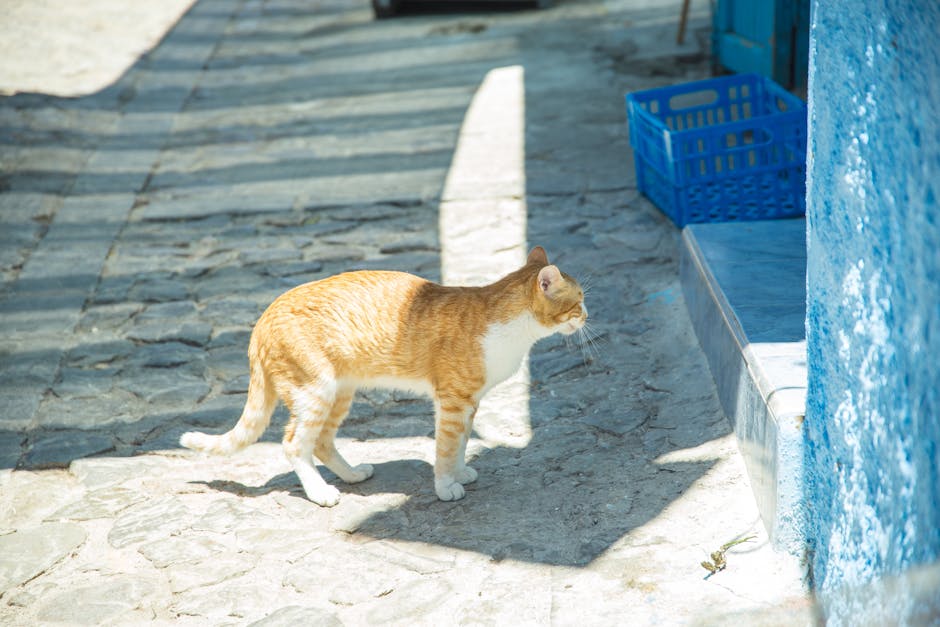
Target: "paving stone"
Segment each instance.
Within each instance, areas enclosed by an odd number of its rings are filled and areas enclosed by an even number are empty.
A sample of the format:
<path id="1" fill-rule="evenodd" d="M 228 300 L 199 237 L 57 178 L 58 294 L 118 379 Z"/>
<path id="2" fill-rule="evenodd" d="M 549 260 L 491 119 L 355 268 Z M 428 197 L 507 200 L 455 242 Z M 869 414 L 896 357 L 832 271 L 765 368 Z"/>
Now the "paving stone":
<path id="1" fill-rule="evenodd" d="M 87 490 L 93 491 L 150 476 L 166 476 L 173 464 L 166 458 L 154 456 L 137 456 L 128 458 L 111 458 L 107 457 L 91 458 L 85 458 L 74 461 L 70 466 L 69 471 Z"/>
<path id="2" fill-rule="evenodd" d="M 167 405 L 175 407 L 191 407 L 206 397 L 212 388 L 208 383 L 201 381 L 195 382 L 183 383 L 165 389 L 153 391 L 144 396 L 144 400 L 158 406 Z"/>
<path id="3" fill-rule="evenodd" d="M 244 347 L 247 360 L 247 349 L 250 339 L 251 329 L 238 328 L 236 329 L 223 329 L 225 330 L 216 329 L 207 347 L 211 349 L 222 347 Z"/>
<path id="4" fill-rule="evenodd" d="M 358 226 L 358 221 L 353 221 L 331 220 L 315 215 L 308 218 L 304 223 L 294 230 L 296 233 L 301 234 L 310 238 L 314 241 L 320 237 L 350 231 Z"/>
<path id="5" fill-rule="evenodd" d="M 70 523 L 46 523 L 36 527 L 20 529 L 10 534 L 0 536 L 0 590 L 8 590 L 25 582 L 50 569 L 61 560 L 65 558 L 85 542 L 88 533 L 80 526 Z"/>
<path id="6" fill-rule="evenodd" d="M 330 530 L 353 534 L 377 515 L 381 515 L 395 511 L 396 506 L 401 502 L 401 498 L 364 499 L 355 495 L 345 495 L 340 505 L 331 512 Z"/>
<path id="7" fill-rule="evenodd" d="M 298 625 L 303 625 L 313 627 L 342 627 L 344 623 L 333 613 L 328 610 L 313 607 L 295 606 L 287 606 L 273 612 L 261 620 L 251 623 L 249 627 L 292 627 Z"/>
<path id="8" fill-rule="evenodd" d="M 365 425 L 370 438 L 409 437 L 431 437 L 434 431 L 433 412 L 429 410 L 412 416 L 389 416 L 380 412 Z"/>
<path id="9" fill-rule="evenodd" d="M 247 393 L 249 386 L 250 378 L 250 374 L 244 374 L 228 380 L 223 383 L 222 392 L 224 394 L 243 394 Z"/>
<path id="10" fill-rule="evenodd" d="M 67 363 L 78 368 L 103 365 L 110 363 L 128 356 L 134 351 L 135 347 L 134 343 L 124 339 L 115 339 L 102 342 L 83 342 L 68 352 Z"/>
<path id="11" fill-rule="evenodd" d="M 293 248 L 257 248 L 241 252 L 239 256 L 239 260 L 246 265 L 257 264 L 279 264 L 300 259 L 302 255 L 301 251 Z"/>
<path id="12" fill-rule="evenodd" d="M 208 341 L 212 331 L 212 325 L 202 322 L 169 322 L 155 321 L 145 322 L 135 325 L 127 331 L 126 335 L 129 339 L 147 343 L 169 342 L 174 341 L 197 347 L 204 346 Z"/>
<path id="13" fill-rule="evenodd" d="M 102 277 L 95 291 L 93 298 L 93 302 L 97 305 L 121 303 L 126 300 L 129 291 L 135 280 L 134 276 L 123 275 Z"/>
<path id="14" fill-rule="evenodd" d="M 262 275 L 263 269 L 259 267 L 252 268 L 231 266 L 214 269 L 198 280 L 193 288 L 199 302 L 205 302 L 215 298 L 236 296 L 241 297 L 252 296 L 266 287 L 270 282 L 270 277 Z"/>
<path id="15" fill-rule="evenodd" d="M 0 388 L 9 393 L 22 393 L 25 389 L 52 386 L 63 353 L 58 340 L 38 340 L 31 342 L 5 342 L 0 353 Z"/>
<path id="16" fill-rule="evenodd" d="M 255 577 L 249 572 L 242 576 L 224 580 L 214 585 L 189 589 L 174 595 L 173 601 L 169 608 L 172 613 L 179 615 L 197 617 L 202 621 L 212 624 L 221 624 L 234 618 L 261 615 L 266 607 L 283 594 L 279 583 L 269 577 Z"/>
<path id="17" fill-rule="evenodd" d="M 324 213 L 334 220 L 352 221 L 360 223 L 393 219 L 408 215 L 411 207 L 379 203 L 378 204 L 338 206 L 326 209 Z M 418 203 L 407 203 L 413 206 Z"/>
<path id="18" fill-rule="evenodd" d="M 139 347 L 131 358 L 132 362 L 148 368 L 170 368 L 191 363 L 205 358 L 205 352 L 200 348 L 187 345 L 177 341 L 169 341 Z"/>
<path id="19" fill-rule="evenodd" d="M 234 198 L 224 195 L 203 193 L 169 198 L 153 198 L 143 210 L 142 219 L 154 221 L 175 220 L 193 220 L 215 216 L 220 214 L 233 215 L 247 215 L 265 213 L 283 212 L 291 207 L 292 199 L 287 197 L 277 198 L 272 194 L 238 195 Z M 170 185 L 192 183 L 197 181 L 172 180 L 165 177 L 155 181 L 156 185 Z M 225 182 L 229 186 L 239 182 L 235 180 Z"/>
<path id="20" fill-rule="evenodd" d="M 251 571 L 257 565 L 257 559 L 241 554 L 223 554 L 214 555 L 210 558 L 201 560 L 178 561 L 168 564 L 165 568 L 165 573 L 169 581 L 170 588 L 173 593 L 179 593 L 207 586 L 211 586 L 240 576 Z"/>
<path id="21" fill-rule="evenodd" d="M 239 551 L 257 555 L 262 557 L 266 555 L 277 555 L 280 560 L 292 564 L 303 557 L 317 550 L 329 535 L 326 530 L 290 528 L 256 528 L 239 529 L 236 533 L 237 544 Z"/>
<path id="22" fill-rule="evenodd" d="M 32 469 L 38 469 L 67 467 L 73 460 L 113 450 L 114 444 L 111 434 L 81 430 L 52 431 L 45 430 L 37 433 L 30 438 L 30 442 L 22 459 L 22 467 Z"/>
<path id="23" fill-rule="evenodd" d="M 607 432 L 621 436 L 636 430 L 650 419 L 648 412 L 642 409 L 627 410 L 616 410 L 600 411 L 596 413 L 589 413 L 580 420 L 585 423 Z"/>
<path id="24" fill-rule="evenodd" d="M 576 353 L 554 351 L 550 353 L 539 352 L 532 356 L 530 370 L 534 379 L 545 381 L 561 375 L 570 376 L 574 370 L 582 368 L 586 365 L 584 356 Z"/>
<path id="25" fill-rule="evenodd" d="M 171 453 L 180 449 L 179 440 L 184 432 L 192 430 L 190 426 L 184 425 L 179 422 L 178 411 L 186 411 L 185 407 L 176 409 L 170 408 L 169 414 L 157 414 L 154 419 L 158 426 L 150 429 L 130 429 L 116 434 L 116 439 L 132 449 L 129 450 L 122 448 L 122 453 L 137 454 L 148 452 L 163 453 Z M 149 420 L 150 416 L 144 418 L 141 422 Z"/>
<path id="26" fill-rule="evenodd" d="M 210 388 L 203 378 L 193 373 L 192 365 L 188 363 L 186 367 L 153 369 L 144 367 L 124 369 L 117 383 L 121 389 L 126 390 L 143 399 L 148 404 L 171 401 L 175 399 L 182 403 L 195 403 L 206 395 Z"/>
<path id="27" fill-rule="evenodd" d="M 23 445 L 26 439 L 26 435 L 22 432 L 8 431 L 0 431 L 0 469 L 16 467 L 18 461 L 22 455 Z"/>
<path id="28" fill-rule="evenodd" d="M 364 259 L 365 253 L 359 248 L 341 244 L 338 245 L 325 242 L 317 242 L 310 247 L 309 253 L 314 260 L 324 263 L 347 263 Z"/>
<path id="29" fill-rule="evenodd" d="M 371 609 L 367 612 L 367 618 L 370 623 L 406 622 L 424 620 L 433 611 L 439 611 L 446 601 L 452 600 L 454 591 L 451 585 L 445 580 L 430 578 L 409 581 L 399 587 L 391 589 L 388 593 L 373 601 Z"/>
<path id="30" fill-rule="evenodd" d="M 157 568 L 161 569 L 178 562 L 196 562 L 219 556 L 228 550 L 227 546 L 206 536 L 187 534 L 183 536 L 164 537 L 138 547 L 138 551 Z"/>
<path id="31" fill-rule="evenodd" d="M 106 331 L 112 332 L 117 331 L 126 325 L 129 321 L 140 309 L 141 305 L 137 303 L 114 302 L 103 304 L 94 303 L 87 308 L 81 318 L 76 328 L 79 331 L 95 333 Z"/>
<path id="32" fill-rule="evenodd" d="M 239 499 L 229 499 L 213 501 L 201 517 L 193 523 L 192 530 L 219 533 L 227 533 L 238 529 L 240 533 L 248 534 L 245 541 L 246 546 L 239 547 L 242 551 L 263 553 L 265 549 L 264 538 L 260 544 L 253 544 L 254 539 L 250 536 L 253 529 L 257 529 L 259 525 L 276 525 L 276 518 L 259 508 L 250 506 Z"/>
<path id="33" fill-rule="evenodd" d="M 228 429 L 235 424 L 242 412 L 246 399 L 245 395 L 235 394 L 228 394 L 215 397 L 211 396 L 203 401 L 195 408 L 184 416 L 186 423 L 197 427 L 211 429 Z"/>
<path id="34" fill-rule="evenodd" d="M 113 517 L 125 509 L 146 499 L 147 495 L 135 490 L 118 486 L 112 486 L 84 493 L 81 499 L 63 507 L 48 517 L 49 521 L 65 520 L 82 521 Z"/>
<path id="35" fill-rule="evenodd" d="M 68 367 L 60 369 L 59 380 L 53 387 L 53 393 L 60 397 L 66 398 L 71 397 L 99 397 L 107 393 L 111 390 L 115 376 L 119 371 L 117 367 L 99 368 L 73 368 Z"/>
<path id="36" fill-rule="evenodd" d="M 317 274 L 323 269 L 323 261 L 315 260 L 310 261 L 305 261 L 273 264 L 265 267 L 265 273 L 274 277 L 290 277 L 301 276 L 311 281 L 320 278 Z"/>
<path id="37" fill-rule="evenodd" d="M 14 431 L 24 431 L 35 424 L 34 417 L 38 409 L 45 390 L 27 389 L 12 390 L 7 387 L 3 392 L 3 412 L 0 416 L 0 429 Z"/>
<path id="38" fill-rule="evenodd" d="M 226 326 L 241 325 L 252 326 L 264 309 L 257 301 L 240 297 L 222 297 L 207 302 L 202 312 L 202 316 L 217 324 Z"/>
<path id="39" fill-rule="evenodd" d="M 128 297 L 134 300 L 142 302 L 162 302 L 183 300 L 189 297 L 189 291 L 185 284 L 180 280 L 165 278 L 156 278 L 137 281 L 129 290 Z"/>
<path id="40" fill-rule="evenodd" d="M 210 349 L 208 353 L 207 367 L 217 377 L 226 382 L 243 375 L 247 374 L 249 365 L 247 353 L 248 343 L 236 344 Z"/>
<path id="41" fill-rule="evenodd" d="M 436 237 L 425 236 L 423 237 L 413 237 L 401 239 L 393 243 L 386 244 L 380 247 L 379 252 L 390 255 L 395 254 L 419 252 L 439 252 L 440 246 Z"/>
<path id="42" fill-rule="evenodd" d="M 155 303 L 147 305 L 136 317 L 137 322 L 164 321 L 178 321 L 195 315 L 197 310 L 193 302 L 186 300 Z"/>
<path id="43" fill-rule="evenodd" d="M 108 542 L 114 549 L 160 539 L 182 530 L 190 521 L 190 515 L 188 510 L 179 499 L 171 496 L 133 506 L 125 511 L 117 518 L 108 534 Z"/>
<path id="44" fill-rule="evenodd" d="M 371 259 L 350 263 L 348 270 L 394 270 L 412 273 L 433 280 L 439 281 L 440 255 L 433 253 L 410 253 L 406 254 L 398 254 L 378 259 Z"/>
<path id="45" fill-rule="evenodd" d="M 122 423 L 133 422 L 141 417 L 143 409 L 141 400 L 130 392 L 114 388 L 107 395 L 95 397 L 80 397 L 60 398 L 50 394 L 44 399 L 35 415 L 35 421 L 41 428 L 89 430 Z"/>
<path id="46" fill-rule="evenodd" d="M 61 592 L 42 602 L 37 613 L 38 619 L 46 623 L 59 622 L 78 625 L 99 625 L 110 622 L 134 622 L 154 617 L 153 611 L 142 608 L 149 597 L 154 596 L 157 590 L 155 582 L 146 578 L 129 575 L 111 578 L 103 582 Z"/>
<path id="47" fill-rule="evenodd" d="M 372 543 L 364 548 L 365 551 L 385 561 L 405 568 L 421 575 L 427 575 L 448 572 L 454 568 L 456 559 L 453 553 L 447 552 L 422 544 L 412 544 L 402 545 L 387 541 L 381 541 Z"/>
<path id="48" fill-rule="evenodd" d="M 390 592 L 420 579 L 417 574 L 395 565 L 376 560 L 367 560 L 357 557 L 355 565 L 349 561 L 338 560 L 336 556 L 320 556 L 313 554 L 286 572 L 282 585 L 289 586 L 303 594 L 313 594 L 321 591 L 325 588 L 329 590 L 328 598 L 331 603 L 342 606 L 353 606 L 381 598 Z"/>

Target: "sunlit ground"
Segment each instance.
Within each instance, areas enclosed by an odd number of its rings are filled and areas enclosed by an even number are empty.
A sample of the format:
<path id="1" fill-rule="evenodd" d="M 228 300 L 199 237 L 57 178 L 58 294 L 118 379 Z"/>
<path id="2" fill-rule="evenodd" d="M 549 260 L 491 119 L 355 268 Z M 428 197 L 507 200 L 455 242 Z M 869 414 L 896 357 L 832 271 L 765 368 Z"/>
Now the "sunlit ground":
<path id="1" fill-rule="evenodd" d="M 116 81 L 143 55 L 157 44 L 195 1 L 189 0 L 4 0 L 0 5 L 0 96 L 21 92 L 31 92 L 67 97 L 85 96 L 104 89 Z"/>
<path id="2" fill-rule="evenodd" d="M 525 123 L 524 70 L 520 65 L 493 69 L 487 74 L 473 98 L 461 127 L 452 162 L 446 178 L 439 210 L 443 283 L 454 285 L 481 285 L 494 281 L 524 264 L 527 255 L 525 183 Z M 518 373 L 489 393 L 481 403 L 475 427 L 489 446 L 525 446 L 531 438 L 529 410 L 529 374 L 527 357 Z M 496 196 L 479 195 L 482 188 L 498 191 Z"/>

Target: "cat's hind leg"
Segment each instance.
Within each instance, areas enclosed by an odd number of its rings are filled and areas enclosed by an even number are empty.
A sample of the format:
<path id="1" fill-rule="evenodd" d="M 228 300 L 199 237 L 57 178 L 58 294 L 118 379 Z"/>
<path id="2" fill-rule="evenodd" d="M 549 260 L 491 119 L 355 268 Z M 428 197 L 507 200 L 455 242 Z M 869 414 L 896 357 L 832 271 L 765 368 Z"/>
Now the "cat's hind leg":
<path id="1" fill-rule="evenodd" d="M 315 385 L 311 384 L 293 387 L 284 394 L 280 394 L 291 411 L 291 418 L 285 430 L 283 445 L 286 456 L 291 463 L 309 500 L 322 506 L 330 507 L 339 503 L 340 493 L 337 488 L 326 483 L 313 462 L 314 449 L 319 435 L 329 416 L 336 399 L 336 381 L 324 381 Z"/>
<path id="2" fill-rule="evenodd" d="M 314 453 L 319 460 L 342 480 L 347 483 L 357 483 L 370 478 L 373 474 L 373 467 L 368 464 L 360 464 L 354 467 L 349 464 L 335 448 L 335 436 L 339 427 L 348 414 L 354 394 L 354 390 L 343 389 L 338 392 L 328 418 L 322 427 L 317 437 Z"/>
<path id="3" fill-rule="evenodd" d="M 436 423 L 435 438 L 436 455 L 434 468 L 435 482 L 435 492 L 441 500 L 447 501 L 462 499 L 465 494 L 464 483 L 469 483 L 476 479 L 477 472 L 466 466 L 463 457 L 469 435 L 471 422 L 476 409 L 475 404 L 468 398 L 441 395 L 435 402 Z"/>

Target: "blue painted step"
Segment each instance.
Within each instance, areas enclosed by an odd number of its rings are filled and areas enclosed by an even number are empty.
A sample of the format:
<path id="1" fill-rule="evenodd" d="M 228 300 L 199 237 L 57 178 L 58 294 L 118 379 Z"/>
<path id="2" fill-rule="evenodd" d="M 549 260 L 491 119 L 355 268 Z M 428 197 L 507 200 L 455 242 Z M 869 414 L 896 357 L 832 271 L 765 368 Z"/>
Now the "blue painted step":
<path id="1" fill-rule="evenodd" d="M 721 403 L 738 439 L 761 516 L 776 547 L 799 555 L 803 549 L 802 518 L 803 443 L 802 426 L 806 400 L 805 285 L 805 219 L 690 225 L 682 231 L 681 282 L 690 317 L 714 377 Z"/>

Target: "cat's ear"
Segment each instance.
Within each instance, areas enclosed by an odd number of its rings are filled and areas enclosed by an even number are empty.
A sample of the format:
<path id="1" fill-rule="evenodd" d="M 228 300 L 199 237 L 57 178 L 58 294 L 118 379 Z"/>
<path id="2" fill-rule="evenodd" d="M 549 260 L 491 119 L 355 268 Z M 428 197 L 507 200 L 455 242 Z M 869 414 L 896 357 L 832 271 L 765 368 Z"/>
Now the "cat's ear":
<path id="1" fill-rule="evenodd" d="M 558 268 L 553 265 L 545 266 L 539 273 L 538 278 L 538 283 L 541 290 L 547 297 L 552 298 L 561 287 L 564 280 Z"/>
<path id="2" fill-rule="evenodd" d="M 536 246 L 528 253 L 527 264 L 536 263 L 543 265 L 548 265 L 549 263 L 546 251 L 540 246 Z"/>

